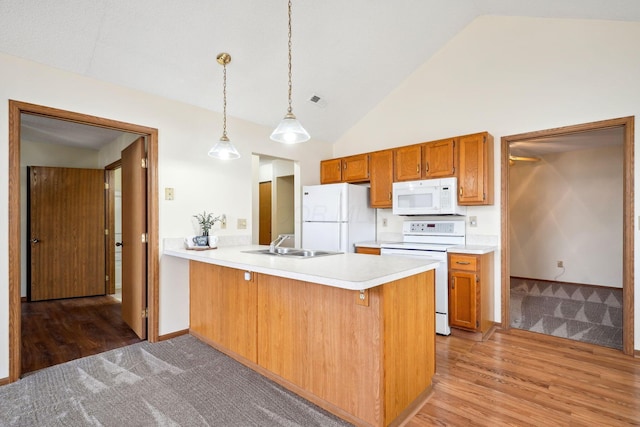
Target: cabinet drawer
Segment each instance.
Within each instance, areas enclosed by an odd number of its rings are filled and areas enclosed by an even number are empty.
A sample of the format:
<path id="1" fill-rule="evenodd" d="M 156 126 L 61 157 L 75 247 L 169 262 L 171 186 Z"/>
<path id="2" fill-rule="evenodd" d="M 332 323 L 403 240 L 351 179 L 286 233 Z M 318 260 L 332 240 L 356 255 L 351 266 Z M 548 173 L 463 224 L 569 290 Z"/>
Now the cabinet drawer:
<path id="1" fill-rule="evenodd" d="M 477 258 L 474 256 L 454 254 L 450 254 L 450 262 L 449 269 L 455 270 L 472 271 L 477 271 Z"/>

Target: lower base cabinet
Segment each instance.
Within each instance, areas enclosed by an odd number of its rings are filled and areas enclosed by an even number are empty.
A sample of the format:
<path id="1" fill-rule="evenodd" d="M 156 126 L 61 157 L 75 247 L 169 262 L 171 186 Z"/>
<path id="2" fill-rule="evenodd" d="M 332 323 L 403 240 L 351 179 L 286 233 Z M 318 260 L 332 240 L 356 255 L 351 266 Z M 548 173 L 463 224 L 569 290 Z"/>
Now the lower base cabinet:
<path id="1" fill-rule="evenodd" d="M 435 298 L 433 270 L 391 282 L 361 292 L 263 274 L 253 273 L 190 260 L 190 332 L 209 344 L 327 410 L 356 425 L 385 426 L 407 417 L 429 394 L 435 367 Z"/>
<path id="2" fill-rule="evenodd" d="M 452 253 L 448 253 L 449 277 L 449 322 L 451 327 L 484 335 L 490 330 L 493 325 L 493 283 L 493 252 L 481 255 Z"/>

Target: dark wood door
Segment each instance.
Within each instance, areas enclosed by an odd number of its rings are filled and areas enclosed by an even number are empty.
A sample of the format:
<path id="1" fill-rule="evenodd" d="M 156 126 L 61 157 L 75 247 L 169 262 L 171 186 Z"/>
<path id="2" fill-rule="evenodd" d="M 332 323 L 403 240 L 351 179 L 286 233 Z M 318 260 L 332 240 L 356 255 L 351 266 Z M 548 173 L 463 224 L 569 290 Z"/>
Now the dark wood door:
<path id="1" fill-rule="evenodd" d="M 269 245 L 272 240 L 272 181 L 259 183 L 259 245 Z"/>
<path id="2" fill-rule="evenodd" d="M 99 169 L 62 168 L 33 166 L 29 168 L 28 239 L 28 259 L 29 263 L 28 280 L 28 296 L 31 301 L 101 295 L 105 294 L 105 208 L 104 171 Z"/>
<path id="3" fill-rule="evenodd" d="M 146 310 L 147 306 L 147 267 L 146 180 L 146 154 L 144 138 L 140 138 L 122 151 L 122 190 L 122 318 L 141 339 L 145 339 L 147 334 Z"/>

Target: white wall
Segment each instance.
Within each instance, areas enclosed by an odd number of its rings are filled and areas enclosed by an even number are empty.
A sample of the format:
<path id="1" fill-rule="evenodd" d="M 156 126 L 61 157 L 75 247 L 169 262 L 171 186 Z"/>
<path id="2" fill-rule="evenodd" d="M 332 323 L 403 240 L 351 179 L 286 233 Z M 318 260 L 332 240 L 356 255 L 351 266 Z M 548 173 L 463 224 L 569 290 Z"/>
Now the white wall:
<path id="1" fill-rule="evenodd" d="M 496 202 L 494 206 L 468 208 L 468 215 L 477 215 L 478 228 L 468 229 L 468 239 L 500 241 L 500 140 L 502 136 L 627 116 L 640 116 L 640 24 L 631 22 L 550 19 L 484 16 L 475 20 L 398 87 L 334 145 L 334 157 L 348 155 L 487 130 L 495 137 L 495 186 Z M 496 252 L 495 265 L 495 307 L 494 320 L 501 320 L 500 252 Z M 640 350 L 640 315 L 635 315 L 635 348 Z M 634 237 L 636 254 L 640 254 L 640 237 L 637 229 Z M 635 183 L 635 200 L 640 200 L 640 183 Z M 635 276 L 640 277 L 640 262 L 635 261 Z M 635 298 L 635 312 L 640 314 L 640 298 Z M 636 182 L 640 177 L 640 169 L 635 163 Z M 640 295 L 640 281 L 636 280 L 636 295 Z"/>
<path id="2" fill-rule="evenodd" d="M 192 215 L 203 210 L 226 213 L 229 224 L 225 232 L 231 235 L 251 235 L 252 152 L 297 161 L 296 178 L 301 185 L 319 183 L 319 159 L 332 157 L 331 146 L 325 142 L 313 141 L 293 146 L 287 146 L 269 141 L 271 128 L 228 117 L 228 135 L 243 156 L 239 159 L 228 163 L 209 158 L 207 152 L 221 134 L 222 122 L 221 114 L 80 76 L 0 53 L 0 133 L 0 229 L 8 230 L 8 100 L 17 100 L 155 128 L 159 129 L 159 239 L 194 234 Z M 185 275 L 168 272 L 161 257 L 160 276 L 160 335 L 188 328 L 188 286 L 181 278 Z M 0 379 L 8 377 L 8 320 L 9 316 L 8 287 L 8 235 L 3 231 L 0 235 Z M 172 201 L 164 201 L 164 187 L 174 187 L 176 198 Z M 236 230 L 236 218 L 248 218 L 247 230 Z M 299 199 L 295 207 L 299 212 Z"/>
<path id="3" fill-rule="evenodd" d="M 101 168 L 99 164 L 98 150 L 89 149 L 24 140 L 21 141 L 20 189 L 21 193 L 20 197 L 21 209 L 21 273 L 21 296 L 26 298 L 27 292 L 26 264 L 27 244 L 27 199 L 28 183 L 27 166 L 41 166 L 97 169 Z"/>
<path id="4" fill-rule="evenodd" d="M 510 268 L 511 276 L 615 287 L 622 288 L 623 256 L 623 151 L 622 146 L 596 148 L 542 156 L 540 162 L 534 163 L 518 162 L 510 168 Z M 563 261 L 564 269 L 556 267 L 558 259 Z"/>

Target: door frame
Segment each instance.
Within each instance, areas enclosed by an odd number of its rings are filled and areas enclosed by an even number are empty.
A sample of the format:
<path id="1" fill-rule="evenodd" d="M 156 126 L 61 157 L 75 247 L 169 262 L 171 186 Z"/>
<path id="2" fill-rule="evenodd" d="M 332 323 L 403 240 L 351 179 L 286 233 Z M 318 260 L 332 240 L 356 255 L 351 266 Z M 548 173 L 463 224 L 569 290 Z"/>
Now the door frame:
<path id="1" fill-rule="evenodd" d="M 510 262 L 509 231 L 510 227 L 509 208 L 509 145 L 513 142 L 555 136 L 559 136 L 615 127 L 623 127 L 624 131 L 623 151 L 624 155 L 623 164 L 623 302 L 623 353 L 629 355 L 634 356 L 634 221 L 634 116 L 625 117 L 581 124 L 501 137 L 501 272 L 502 278 L 501 325 L 502 329 L 510 329 Z"/>
<path id="2" fill-rule="evenodd" d="M 78 113 L 9 99 L 9 249 L 9 382 L 15 382 L 20 378 L 21 368 L 21 286 L 20 189 L 20 130 L 22 113 L 35 115 L 138 134 L 147 138 L 147 217 L 148 231 L 147 274 L 148 309 L 148 342 L 158 342 L 159 286 L 158 185 L 158 129 Z"/>

